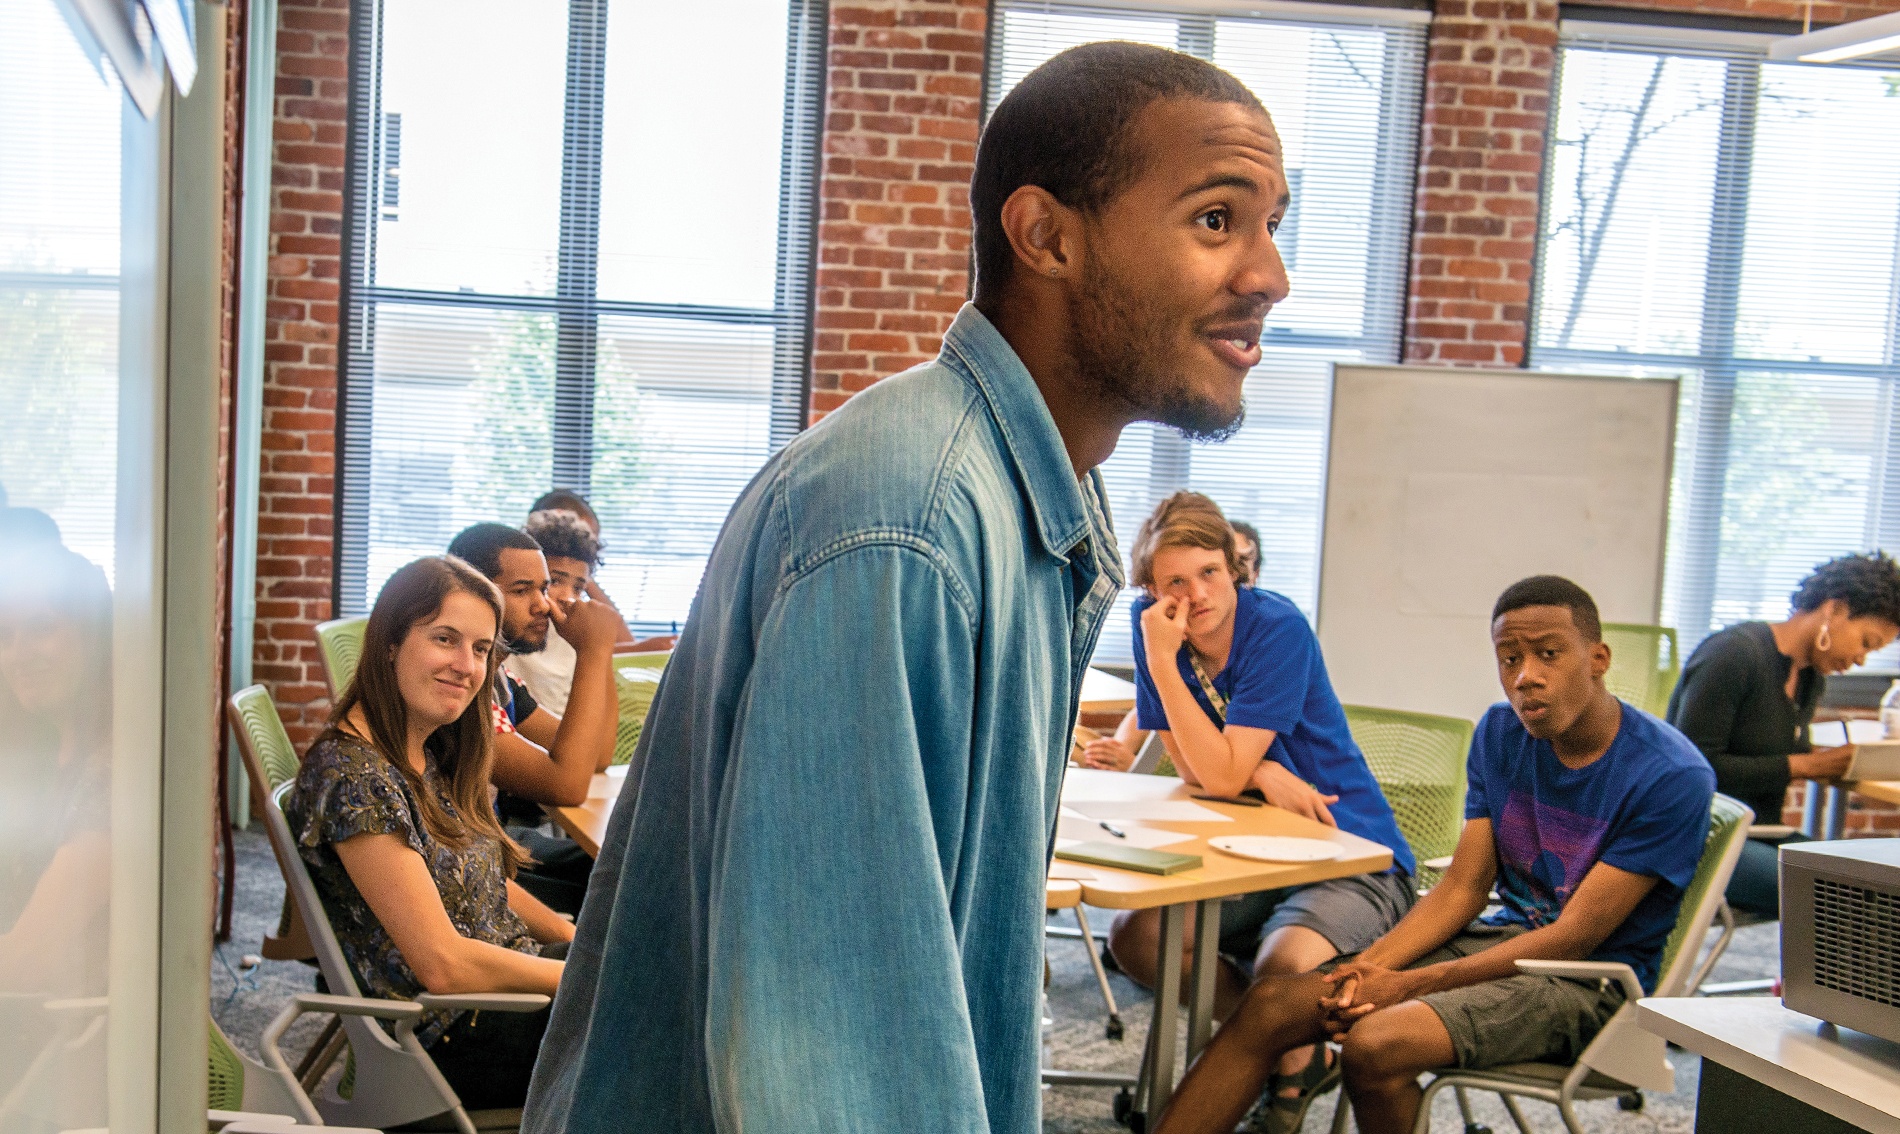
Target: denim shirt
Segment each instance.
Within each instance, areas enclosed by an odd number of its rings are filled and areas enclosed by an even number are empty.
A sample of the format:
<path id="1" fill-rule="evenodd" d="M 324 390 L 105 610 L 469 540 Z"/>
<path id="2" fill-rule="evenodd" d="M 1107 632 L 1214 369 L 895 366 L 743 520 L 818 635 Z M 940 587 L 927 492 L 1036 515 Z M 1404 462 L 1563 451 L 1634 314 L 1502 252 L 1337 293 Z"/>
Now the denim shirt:
<path id="1" fill-rule="evenodd" d="M 1098 472 L 1079 480 L 1033 379 L 992 323 L 967 304 L 946 336 L 939 358 L 863 391 L 772 458 L 741 496 L 727 520 L 654 703 L 605 838 L 535 1072 L 523 1134 L 667 1131 L 876 1132 L 911 1129 L 1026 1134 L 1039 1130 L 1039 1002 L 1045 874 L 1082 675 L 1123 578 Z"/>

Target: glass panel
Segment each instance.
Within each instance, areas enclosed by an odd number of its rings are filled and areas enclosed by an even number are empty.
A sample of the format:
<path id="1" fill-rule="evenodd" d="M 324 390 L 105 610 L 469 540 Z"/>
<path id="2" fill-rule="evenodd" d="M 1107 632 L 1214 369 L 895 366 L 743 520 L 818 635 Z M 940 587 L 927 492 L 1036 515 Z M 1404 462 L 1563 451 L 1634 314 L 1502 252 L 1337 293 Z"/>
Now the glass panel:
<path id="1" fill-rule="evenodd" d="M 556 322 L 552 314 L 460 307 L 382 304 L 375 309 L 376 345 L 372 406 L 367 593 L 373 599 L 390 573 L 418 556 L 443 553 L 456 532 L 477 521 L 522 522 L 532 501 L 550 484 Z"/>
<path id="2" fill-rule="evenodd" d="M 0 987 L 0 1129 L 11 1131 L 102 1129 L 111 1121 L 110 1100 L 137 1096 L 154 1051 L 151 1033 L 137 1030 L 157 1002 L 136 979 L 122 985 L 108 975 L 112 955 L 150 958 L 157 937 L 136 906 L 113 905 L 114 881 L 142 880 L 139 863 L 152 861 L 155 810 L 122 814 L 116 842 L 111 797 L 115 782 L 114 719 L 159 684 L 147 650 L 149 590 L 130 587 L 115 611 L 114 580 L 153 554 L 149 539 L 118 540 L 120 408 L 121 91 L 87 62 L 53 2 L 0 3 L 0 406 L 0 642 Z M 155 771 L 154 750 L 121 733 L 116 737 L 139 773 Z M 128 390 L 149 394 L 154 384 L 148 370 L 127 371 Z M 108 1067 L 108 1039 L 144 1068 Z M 119 997 L 109 1030 L 103 1026 L 109 990 Z M 115 628 L 124 644 L 115 674 Z M 133 171 L 149 188 L 150 169 Z"/>
<path id="3" fill-rule="evenodd" d="M 1866 548 L 1870 472 L 1878 439 L 1875 425 L 1887 418 L 1878 380 L 1867 378 L 1757 372 L 1740 375 L 1734 405 L 1713 618 L 1715 627 L 1746 619 L 1787 617 L 1789 596 L 1798 580 L 1826 558 Z"/>
<path id="4" fill-rule="evenodd" d="M 717 0 L 694 4 L 616 4 L 609 14 L 604 126 L 598 294 L 602 299 L 771 309 L 774 302 L 781 158 L 784 132 L 787 11 L 785 0 Z M 718 28 L 716 52 L 703 51 L 707 28 Z"/>
<path id="5" fill-rule="evenodd" d="M 380 120 L 370 182 L 374 191 L 373 278 L 381 286 L 511 294 L 552 294 L 556 282 L 567 39 L 567 4 L 558 0 L 393 0 L 384 6 Z"/>
<path id="6" fill-rule="evenodd" d="M 770 325 L 617 317 L 600 321 L 600 388 L 595 402 L 592 501 L 601 519 L 606 550 L 600 581 L 628 621 L 661 626 L 685 619 L 716 536 L 734 501 L 770 453 L 770 409 L 774 332 Z"/>
<path id="7" fill-rule="evenodd" d="M 1551 348 L 1684 354 L 1698 351 L 1726 65 L 1719 60 L 1575 49 L 1564 52 L 1556 128 L 1547 161 L 1546 204 L 1535 344 Z"/>
<path id="8" fill-rule="evenodd" d="M 1762 68 L 1736 348 L 1745 357 L 1825 360 L 1836 363 L 1893 363 L 1895 302 L 1900 283 L 1900 257 L 1896 257 L 1896 230 L 1900 215 L 1900 90 L 1895 76 L 1851 68 L 1772 66 Z"/>

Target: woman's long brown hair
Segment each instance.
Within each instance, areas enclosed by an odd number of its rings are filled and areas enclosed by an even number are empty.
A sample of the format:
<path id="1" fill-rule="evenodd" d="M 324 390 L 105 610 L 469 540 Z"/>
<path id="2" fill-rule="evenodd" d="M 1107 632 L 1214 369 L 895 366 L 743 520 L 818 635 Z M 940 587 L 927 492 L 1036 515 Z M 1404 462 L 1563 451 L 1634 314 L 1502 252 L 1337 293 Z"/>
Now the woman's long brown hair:
<path id="1" fill-rule="evenodd" d="M 406 760 L 408 708 L 400 692 L 395 660 L 398 649 L 413 628 L 438 616 L 450 594 L 462 592 L 482 600 L 494 613 L 498 641 L 503 612 L 501 596 L 493 583 L 462 560 L 448 555 L 421 558 L 397 570 L 386 582 L 367 621 L 360 657 L 354 676 L 334 708 L 322 739 L 339 734 L 351 711 L 361 705 L 373 748 L 406 779 L 419 808 L 421 821 L 433 839 L 460 851 L 476 837 L 494 838 L 501 844 L 505 871 L 510 877 L 529 856 L 505 834 L 491 807 L 490 793 L 493 746 L 492 690 L 500 651 L 490 650 L 476 694 L 458 718 L 433 732 L 426 743 L 448 788 L 457 815 L 451 815 Z"/>

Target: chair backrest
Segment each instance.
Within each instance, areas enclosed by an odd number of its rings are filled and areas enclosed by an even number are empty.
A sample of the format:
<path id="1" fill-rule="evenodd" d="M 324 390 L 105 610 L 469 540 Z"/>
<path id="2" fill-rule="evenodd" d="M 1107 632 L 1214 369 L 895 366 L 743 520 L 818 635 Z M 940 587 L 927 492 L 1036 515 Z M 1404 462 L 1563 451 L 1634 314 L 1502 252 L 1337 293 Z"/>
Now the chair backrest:
<path id="1" fill-rule="evenodd" d="M 1706 934 L 1717 913 L 1730 877 L 1742 851 L 1754 813 L 1748 806 L 1717 792 L 1711 804 L 1709 833 L 1696 871 L 1682 896 L 1677 921 L 1666 943 L 1654 996 L 1688 996 L 1695 992 L 1689 985 L 1696 969 Z"/>
<path id="2" fill-rule="evenodd" d="M 1419 862 L 1451 854 L 1455 850 L 1464 821 L 1467 759 L 1475 726 L 1461 718 L 1348 704 L 1344 708 L 1350 730 L 1393 811 L 1398 825 Z"/>
<path id="3" fill-rule="evenodd" d="M 273 793 L 296 776 L 300 763 L 298 756 L 276 710 L 268 690 L 263 685 L 252 685 L 231 695 L 228 711 L 241 747 L 247 751 L 247 765 L 254 764 L 252 775 L 262 774 L 268 791 Z"/>
<path id="4" fill-rule="evenodd" d="M 213 1018 L 208 1030 L 208 1109 L 234 1111 L 243 1111 L 246 1068 L 241 1055 L 234 1049 Z"/>
<path id="5" fill-rule="evenodd" d="M 671 653 L 650 651 L 646 652 L 618 654 L 612 660 L 618 697 L 618 718 L 615 747 L 612 763 L 618 765 L 630 762 Z"/>
<path id="6" fill-rule="evenodd" d="M 1663 716 L 1680 673 L 1681 664 L 1676 633 L 1674 628 L 1639 624 L 1603 623 L 1601 627 L 1603 641 L 1611 648 L 1612 662 L 1605 678 L 1606 687 L 1618 698 L 1659 717 Z"/>
<path id="7" fill-rule="evenodd" d="M 353 679 L 361 651 L 367 619 L 362 616 L 328 621 L 318 624 L 315 629 L 321 663 L 333 702 L 338 699 Z"/>
<path id="8" fill-rule="evenodd" d="M 284 749 L 289 750 L 289 742 L 273 703 L 259 684 L 234 693 L 227 704 L 227 712 L 238 733 L 240 754 L 252 779 L 253 815 L 263 815 L 268 836 L 291 897 L 303 921 L 320 968 L 331 993 L 353 997 L 361 995 L 297 847 L 279 802 L 296 775 L 294 756 L 289 775 L 277 780 L 267 771 L 251 736 L 249 721 L 258 719 L 260 733 L 282 736 Z"/>

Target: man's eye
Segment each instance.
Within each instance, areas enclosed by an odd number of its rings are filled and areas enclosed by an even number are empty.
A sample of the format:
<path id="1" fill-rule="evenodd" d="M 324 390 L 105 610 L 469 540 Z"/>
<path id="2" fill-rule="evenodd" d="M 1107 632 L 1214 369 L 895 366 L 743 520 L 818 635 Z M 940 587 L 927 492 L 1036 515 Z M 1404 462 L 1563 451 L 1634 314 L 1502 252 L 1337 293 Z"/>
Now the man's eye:
<path id="1" fill-rule="evenodd" d="M 1228 230 L 1230 219 L 1229 211 L 1224 208 L 1217 208 L 1202 214 L 1197 218 L 1197 222 L 1202 224 L 1212 232 L 1224 232 Z"/>
<path id="2" fill-rule="evenodd" d="M 1270 235 L 1277 235 L 1278 228 L 1284 223 L 1283 218 L 1269 221 L 1268 226 Z"/>

